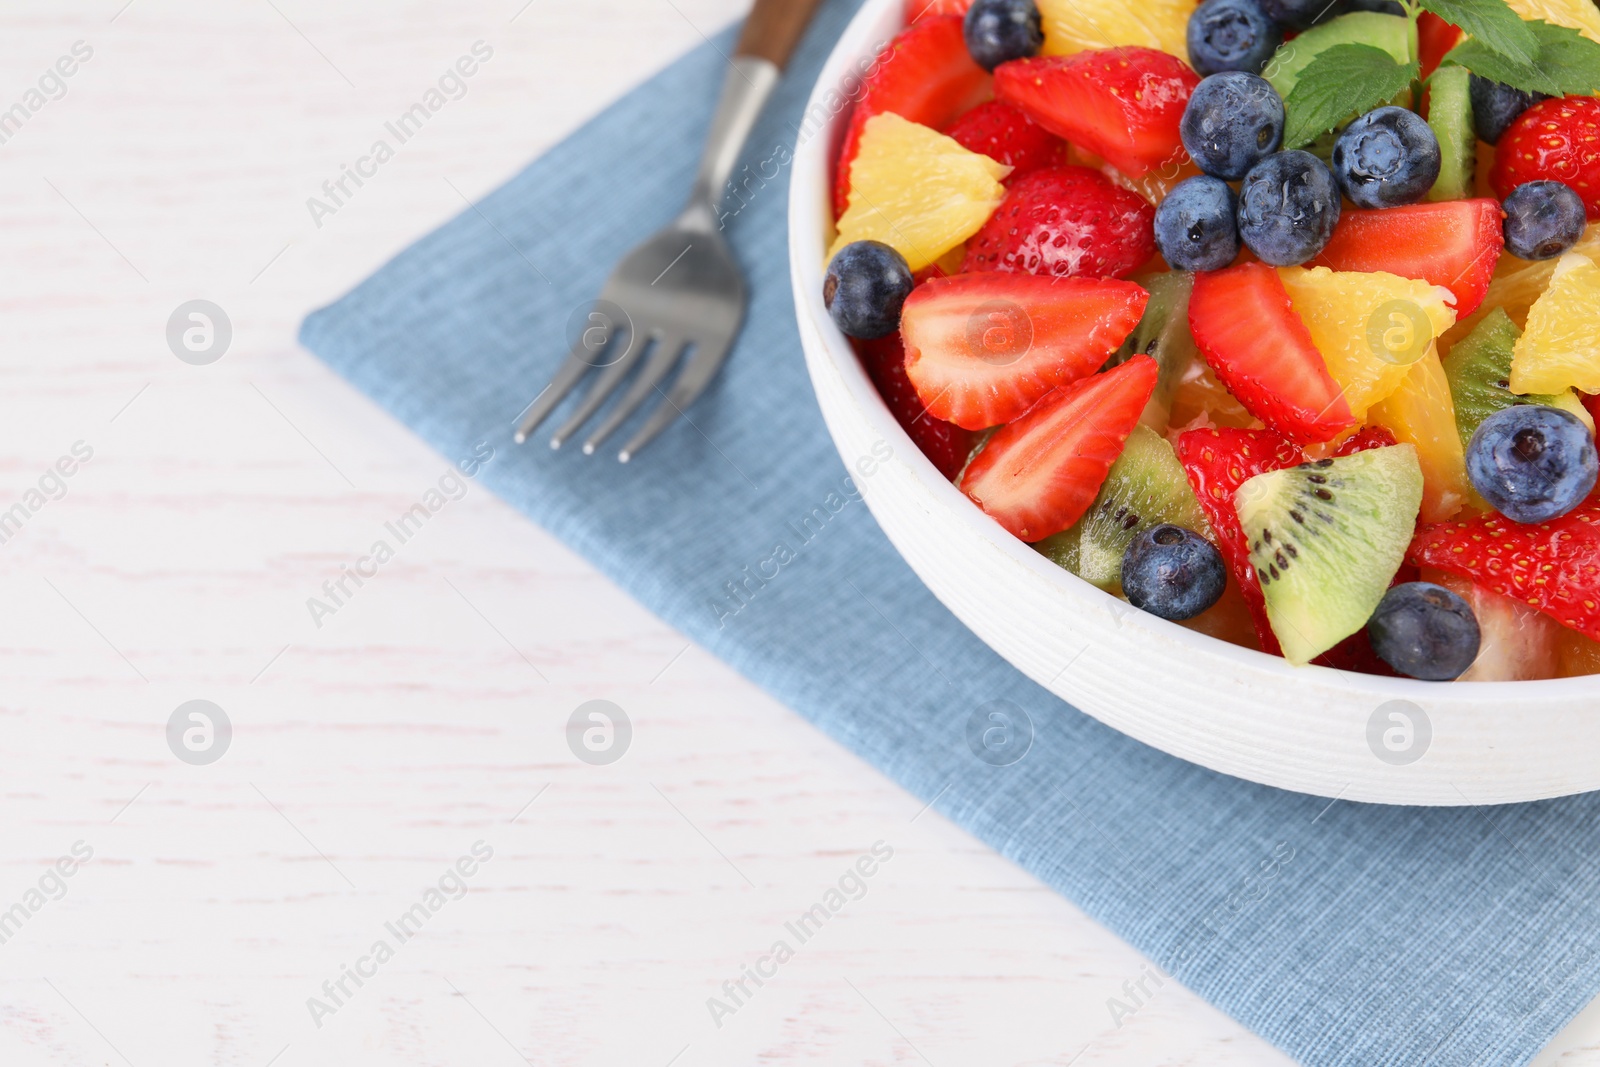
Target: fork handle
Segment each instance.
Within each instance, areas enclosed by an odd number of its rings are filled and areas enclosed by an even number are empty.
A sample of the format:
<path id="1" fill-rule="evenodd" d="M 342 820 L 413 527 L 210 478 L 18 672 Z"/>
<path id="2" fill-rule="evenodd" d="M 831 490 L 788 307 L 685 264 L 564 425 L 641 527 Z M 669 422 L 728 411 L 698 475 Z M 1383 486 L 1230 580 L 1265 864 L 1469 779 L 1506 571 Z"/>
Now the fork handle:
<path id="1" fill-rule="evenodd" d="M 765 59 L 781 70 L 786 64 L 821 0 L 757 0 L 745 23 L 735 54 Z"/>

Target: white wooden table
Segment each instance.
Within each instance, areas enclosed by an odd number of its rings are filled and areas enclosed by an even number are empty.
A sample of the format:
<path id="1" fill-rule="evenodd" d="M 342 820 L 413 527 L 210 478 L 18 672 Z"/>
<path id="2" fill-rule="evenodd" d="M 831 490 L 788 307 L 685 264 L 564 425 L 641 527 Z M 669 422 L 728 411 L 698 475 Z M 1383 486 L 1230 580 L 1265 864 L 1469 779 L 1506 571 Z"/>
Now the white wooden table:
<path id="1" fill-rule="evenodd" d="M 1049 1064 L 1240 1067 L 1286 1063 L 1280 1054 L 1172 982 L 1117 1027 L 1106 1005 L 1145 964 L 1139 955 L 630 602 L 580 560 L 477 487 L 449 506 L 319 629 L 305 605 L 446 471 L 444 462 L 294 345 L 297 322 L 741 10 L 744 0 L 9 0 L 0 21 L 0 110 L 21 102 L 0 145 L 0 513 L 17 506 L 0 561 L 0 1021 L 0 1063 L 11 1065 L 594 1064 Z M 878 840 L 895 849 L 866 892 L 716 1026 L 706 1004 Z M 306 206 L 480 40 L 493 52 L 451 101 L 328 216 Z M 609 767 L 579 762 L 562 730 L 571 711 L 589 699 L 611 699 L 632 717 L 632 748 Z M 209 766 L 181 762 L 167 744 L 168 717 L 194 699 L 214 701 L 233 724 L 231 747 Z M 167 318 L 194 298 L 221 306 L 234 334 L 220 362 L 190 366 L 168 349 Z M 1562 1038 L 1540 1063 L 1600 1064 L 1600 1024 L 1590 1019 Z M 388 929 L 441 880 L 466 894 L 421 911 L 404 942 Z M 493 858 L 446 875 L 475 845 Z"/>

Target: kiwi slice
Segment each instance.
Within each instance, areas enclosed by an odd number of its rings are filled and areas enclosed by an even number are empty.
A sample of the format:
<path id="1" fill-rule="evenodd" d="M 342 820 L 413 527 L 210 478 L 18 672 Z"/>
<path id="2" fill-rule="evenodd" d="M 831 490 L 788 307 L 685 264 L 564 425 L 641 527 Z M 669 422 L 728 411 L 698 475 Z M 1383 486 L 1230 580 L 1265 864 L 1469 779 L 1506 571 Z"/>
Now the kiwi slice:
<path id="1" fill-rule="evenodd" d="M 1137 354 L 1151 355 L 1158 363 L 1158 383 L 1141 417 L 1141 423 L 1160 434 L 1167 430 L 1173 396 L 1198 354 L 1189 326 L 1188 306 L 1194 282 L 1194 273 L 1174 271 L 1153 275 L 1141 281 L 1150 294 L 1142 319 L 1107 365 L 1119 365 Z"/>
<path id="2" fill-rule="evenodd" d="M 1409 63 L 1417 50 L 1417 32 L 1414 20 L 1380 13 L 1360 11 L 1343 15 L 1307 30 L 1280 46 L 1268 62 L 1263 75 L 1286 101 L 1304 70 L 1320 52 L 1337 44 L 1361 44 L 1379 48 L 1392 56 L 1397 63 Z"/>
<path id="3" fill-rule="evenodd" d="M 1120 586 L 1122 558 L 1136 534 L 1161 523 L 1174 523 L 1211 538 L 1211 531 L 1175 451 L 1165 437 L 1145 425 L 1136 426 L 1118 460 L 1111 467 L 1099 493 L 1084 516 L 1068 530 L 1037 543 L 1036 547 L 1053 561 L 1099 587 L 1110 590 Z"/>
<path id="4" fill-rule="evenodd" d="M 1475 186 L 1477 142 L 1469 90 L 1470 74 L 1465 68 L 1451 65 L 1439 68 L 1429 81 L 1429 107 L 1428 122 L 1440 145 L 1442 161 L 1439 176 L 1428 195 L 1429 201 L 1446 201 L 1471 197 Z"/>
<path id="5" fill-rule="evenodd" d="M 1454 345 L 1443 363 L 1455 406 L 1458 431 L 1464 447 L 1468 446 L 1478 426 L 1492 414 L 1515 405 L 1528 404 L 1556 407 L 1574 414 L 1594 432 L 1594 420 L 1573 391 L 1552 395 L 1518 395 L 1510 391 L 1509 380 L 1515 345 L 1522 332 L 1501 308 L 1496 308 L 1484 317 L 1469 334 Z"/>
<path id="6" fill-rule="evenodd" d="M 1364 627 L 1390 585 L 1412 539 L 1423 493 L 1423 478 L 1415 447 L 1404 444 L 1361 452 L 1347 457 L 1323 459 L 1254 477 L 1241 486 L 1234 499 L 1266 603 L 1267 614 L 1287 659 L 1296 664 L 1306 664 Z"/>

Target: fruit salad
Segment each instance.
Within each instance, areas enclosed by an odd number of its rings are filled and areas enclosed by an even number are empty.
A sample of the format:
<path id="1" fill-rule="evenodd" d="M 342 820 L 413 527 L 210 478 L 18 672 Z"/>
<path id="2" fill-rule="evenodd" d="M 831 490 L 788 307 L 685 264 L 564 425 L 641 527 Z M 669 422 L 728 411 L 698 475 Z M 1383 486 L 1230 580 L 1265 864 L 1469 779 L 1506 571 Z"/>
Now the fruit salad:
<path id="1" fill-rule="evenodd" d="M 906 0 L 905 24 L 854 95 L 833 178 L 837 238 L 829 251 L 823 300 L 892 413 L 929 460 L 996 523 L 1064 569 L 1159 618 L 1302 664 L 1428 680 L 1513 681 L 1600 674 L 1600 453 L 1600 9 L 1587 0 Z"/>

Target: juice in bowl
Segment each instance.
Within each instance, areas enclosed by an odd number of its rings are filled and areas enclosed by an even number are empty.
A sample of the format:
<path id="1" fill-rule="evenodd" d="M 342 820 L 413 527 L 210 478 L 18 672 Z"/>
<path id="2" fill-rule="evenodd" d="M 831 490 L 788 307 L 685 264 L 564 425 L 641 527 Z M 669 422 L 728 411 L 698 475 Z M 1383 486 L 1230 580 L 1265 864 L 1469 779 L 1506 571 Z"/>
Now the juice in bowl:
<path id="1" fill-rule="evenodd" d="M 933 592 L 984 641 L 1040 684 L 1123 732 L 1191 761 L 1271 785 L 1349 799 L 1432 804 L 1523 800 L 1600 788 L 1578 751 L 1600 736 L 1592 715 L 1600 661 L 1600 509 L 1592 408 L 1600 391 L 1600 225 L 1600 154 L 1583 147 L 1600 78 L 1600 13 L 1589 6 L 1470 14 L 1461 30 L 1413 7 L 1363 1 L 1303 12 L 1284 0 L 867 2 L 825 68 L 801 128 L 791 202 L 791 267 L 807 364 L 838 450 L 891 541 Z M 1398 760 L 1371 739 L 1420 720 L 1429 736 L 1426 756 Z"/>

